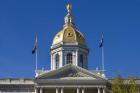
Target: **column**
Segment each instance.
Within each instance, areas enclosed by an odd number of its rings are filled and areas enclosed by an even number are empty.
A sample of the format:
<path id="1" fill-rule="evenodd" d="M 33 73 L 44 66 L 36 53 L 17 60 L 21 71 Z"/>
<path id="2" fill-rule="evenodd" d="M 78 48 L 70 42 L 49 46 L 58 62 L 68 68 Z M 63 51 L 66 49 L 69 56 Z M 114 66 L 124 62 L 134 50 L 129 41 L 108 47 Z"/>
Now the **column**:
<path id="1" fill-rule="evenodd" d="M 61 49 L 59 53 L 58 51 L 59 57 L 59 67 L 60 69 L 63 65 L 63 52 L 62 54 L 63 51 Z"/>
<path id="2" fill-rule="evenodd" d="M 73 65 L 76 65 L 77 67 L 76 58 L 76 51 L 74 51 L 73 54 Z"/>
<path id="3" fill-rule="evenodd" d="M 55 64 L 54 54 L 51 55 L 52 57 L 51 65 L 52 69 L 50 70 L 55 70 L 55 66 L 54 62 Z"/>
<path id="4" fill-rule="evenodd" d="M 80 93 L 80 89 L 78 87 L 77 89 L 77 93 Z"/>
<path id="5" fill-rule="evenodd" d="M 35 88 L 35 93 L 37 93 L 37 88 Z"/>
<path id="6" fill-rule="evenodd" d="M 41 87 L 40 89 L 40 93 L 43 93 L 43 89 Z"/>
<path id="7" fill-rule="evenodd" d="M 56 89 L 56 93 L 59 93 L 59 89 L 57 87 Z"/>
<path id="8" fill-rule="evenodd" d="M 64 91 L 62 87 L 61 89 L 61 93 L 64 93 Z"/>
<path id="9" fill-rule="evenodd" d="M 79 59 L 78 54 L 78 49 L 76 49 L 75 59 L 76 61 L 75 60 L 76 66 L 78 66 L 78 57 Z"/>
<path id="10" fill-rule="evenodd" d="M 55 54 L 53 54 L 53 64 L 52 62 L 53 66 L 53 70 L 56 70 L 56 66 L 55 63 L 56 65 L 55 60 Z"/>
<path id="11" fill-rule="evenodd" d="M 102 93 L 100 91 L 100 88 L 98 88 L 98 93 Z"/>
<path id="12" fill-rule="evenodd" d="M 105 93 L 105 88 L 103 88 L 103 93 Z"/>
<path id="13" fill-rule="evenodd" d="M 86 92 L 85 91 L 84 87 L 83 89 L 82 87 L 82 93 Z"/>
<path id="14" fill-rule="evenodd" d="M 53 70 L 53 54 L 51 52 L 51 70 Z"/>

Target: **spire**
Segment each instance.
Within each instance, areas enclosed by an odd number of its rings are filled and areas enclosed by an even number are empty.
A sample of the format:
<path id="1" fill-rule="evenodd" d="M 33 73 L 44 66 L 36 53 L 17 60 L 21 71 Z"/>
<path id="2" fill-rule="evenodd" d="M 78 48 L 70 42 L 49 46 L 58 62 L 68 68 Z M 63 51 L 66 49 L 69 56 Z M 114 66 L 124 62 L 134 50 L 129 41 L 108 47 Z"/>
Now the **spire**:
<path id="1" fill-rule="evenodd" d="M 65 24 L 72 24 L 73 23 L 72 20 L 71 9 L 72 11 L 72 6 L 69 2 L 66 7 L 67 11 L 67 15 L 65 17 Z"/>

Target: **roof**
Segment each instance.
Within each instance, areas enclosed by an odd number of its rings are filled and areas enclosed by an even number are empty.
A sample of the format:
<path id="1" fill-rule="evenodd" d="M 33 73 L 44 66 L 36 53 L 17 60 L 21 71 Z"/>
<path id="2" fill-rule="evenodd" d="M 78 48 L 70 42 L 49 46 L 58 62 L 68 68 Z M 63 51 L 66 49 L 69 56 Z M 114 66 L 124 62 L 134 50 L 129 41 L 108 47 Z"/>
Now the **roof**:
<path id="1" fill-rule="evenodd" d="M 71 4 L 67 4 L 66 9 L 67 7 L 67 14 L 64 19 L 65 19 L 65 23 L 62 29 L 62 30 L 59 31 L 55 36 L 53 40 L 52 46 L 55 46 L 61 44 L 68 44 L 66 43 L 70 44 L 68 43 L 73 44 L 76 45 L 74 44 L 78 45 L 81 44 L 79 45 L 87 46 L 85 39 L 82 33 L 77 30 L 77 27 L 76 29 L 74 22 L 73 24 L 73 19 L 71 14 L 71 10 L 72 8 Z"/>
<path id="2" fill-rule="evenodd" d="M 86 46 L 87 46 L 85 39 L 82 33 L 77 30 L 73 25 L 65 25 L 62 30 L 58 32 L 55 36 L 53 40 L 52 46 L 55 45 L 63 43 L 64 44 L 69 43 L 73 44 L 71 43 L 76 44 L 80 44 Z"/>
<path id="3" fill-rule="evenodd" d="M 75 66 L 71 64 L 68 64 L 64 66 L 63 67 L 56 70 L 53 70 L 42 74 L 35 78 L 38 79 L 76 79 L 78 78 L 81 79 L 79 78 L 84 79 L 93 79 L 104 80 L 108 80 L 108 79 L 96 74 L 85 69 L 77 66 Z"/>

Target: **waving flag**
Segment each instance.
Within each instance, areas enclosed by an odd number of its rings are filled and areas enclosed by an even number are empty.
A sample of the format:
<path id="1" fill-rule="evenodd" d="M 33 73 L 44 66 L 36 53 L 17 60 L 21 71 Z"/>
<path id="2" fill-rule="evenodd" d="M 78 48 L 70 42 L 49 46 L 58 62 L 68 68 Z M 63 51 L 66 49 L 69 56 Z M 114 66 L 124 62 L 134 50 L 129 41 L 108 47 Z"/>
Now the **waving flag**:
<path id="1" fill-rule="evenodd" d="M 100 41 L 99 46 L 101 49 L 103 46 L 104 41 L 103 38 L 103 34 L 102 32 L 102 37 Z"/>
<path id="2" fill-rule="evenodd" d="M 32 50 L 32 54 L 34 54 L 36 51 L 38 47 L 38 42 L 37 35 L 36 33 L 35 40 L 34 46 Z"/>

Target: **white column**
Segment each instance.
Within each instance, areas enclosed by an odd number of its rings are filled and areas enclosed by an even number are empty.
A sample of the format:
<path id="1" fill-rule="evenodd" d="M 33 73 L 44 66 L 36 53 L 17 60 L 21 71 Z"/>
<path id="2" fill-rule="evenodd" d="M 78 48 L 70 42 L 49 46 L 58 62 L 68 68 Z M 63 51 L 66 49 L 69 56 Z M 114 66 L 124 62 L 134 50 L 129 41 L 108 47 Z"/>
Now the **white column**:
<path id="1" fill-rule="evenodd" d="M 64 91 L 62 87 L 61 89 L 61 93 L 64 93 Z"/>
<path id="2" fill-rule="evenodd" d="M 98 88 L 98 93 L 102 93 L 100 91 L 100 88 Z"/>
<path id="3" fill-rule="evenodd" d="M 76 66 L 78 66 L 78 57 L 79 59 L 78 54 L 78 50 L 76 50 L 75 61 L 76 59 Z"/>
<path id="4" fill-rule="evenodd" d="M 80 93 L 80 89 L 78 87 L 77 89 L 77 93 Z"/>
<path id="5" fill-rule="evenodd" d="M 52 54 L 52 70 L 55 70 L 55 61 L 54 54 Z"/>
<path id="6" fill-rule="evenodd" d="M 64 58 L 63 53 L 63 48 L 60 53 L 60 62 L 59 60 L 60 64 L 59 62 L 59 68 L 64 66 L 64 61 L 63 60 Z"/>
<path id="7" fill-rule="evenodd" d="M 35 93 L 37 93 L 37 88 L 35 88 Z M 1 93 L 1 92 L 0 91 L 0 93 Z"/>
<path id="8" fill-rule="evenodd" d="M 58 53 L 54 53 L 56 54 L 53 54 L 53 70 L 56 70 L 56 64 L 55 55 Z"/>
<path id="9" fill-rule="evenodd" d="M 51 52 L 51 70 L 53 70 L 53 54 Z"/>
<path id="10" fill-rule="evenodd" d="M 103 93 L 105 93 L 105 88 L 103 88 Z"/>
<path id="11" fill-rule="evenodd" d="M 59 93 L 59 89 L 57 87 L 56 89 L 56 93 Z"/>
<path id="12" fill-rule="evenodd" d="M 40 93 L 43 93 L 43 89 L 41 87 L 40 89 Z"/>
<path id="13" fill-rule="evenodd" d="M 82 93 L 86 92 L 85 91 L 84 87 L 83 89 L 82 87 Z"/>

